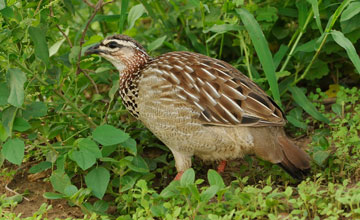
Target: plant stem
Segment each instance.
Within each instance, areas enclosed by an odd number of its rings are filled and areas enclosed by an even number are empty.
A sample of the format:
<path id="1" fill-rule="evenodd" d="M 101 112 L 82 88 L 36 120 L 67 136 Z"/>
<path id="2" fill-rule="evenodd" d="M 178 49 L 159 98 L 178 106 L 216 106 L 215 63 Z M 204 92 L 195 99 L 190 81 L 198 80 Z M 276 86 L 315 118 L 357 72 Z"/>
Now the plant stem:
<path id="1" fill-rule="evenodd" d="M 55 94 L 59 97 L 64 100 L 66 104 L 71 106 L 80 116 L 84 117 L 85 120 L 89 123 L 92 128 L 97 127 L 97 123 L 96 125 L 89 116 L 88 116 L 71 101 L 64 95 L 58 90 L 54 89 Z M 39 82 L 45 86 L 49 86 L 49 84 L 45 81 L 40 78 L 37 74 L 34 74 L 22 64 L 19 61 L 15 60 L 13 61 L 26 73 L 34 75 L 34 76 Z"/>
<path id="2" fill-rule="evenodd" d="M 301 28 L 299 33 L 288 55 L 285 61 L 280 70 L 280 72 L 284 71 L 295 50 L 297 46 L 309 23 L 313 15 L 313 11 L 311 9 L 310 11 L 303 27 Z"/>
<path id="3" fill-rule="evenodd" d="M 329 34 L 330 33 L 324 33 L 324 36 L 318 49 L 317 50 L 310 63 L 307 67 L 302 75 L 298 78 L 296 79 L 295 77 L 294 83 L 293 81 L 292 85 L 296 85 L 299 81 L 305 78 L 309 71 L 311 67 L 320 53 L 321 50 L 324 45 Z"/>

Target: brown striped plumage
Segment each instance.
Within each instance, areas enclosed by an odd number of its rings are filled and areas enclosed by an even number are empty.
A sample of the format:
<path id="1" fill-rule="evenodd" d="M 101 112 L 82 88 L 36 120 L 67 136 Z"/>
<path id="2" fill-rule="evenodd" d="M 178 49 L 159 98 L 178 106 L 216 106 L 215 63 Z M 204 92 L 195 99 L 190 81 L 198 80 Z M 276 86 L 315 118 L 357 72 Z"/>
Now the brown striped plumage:
<path id="1" fill-rule="evenodd" d="M 114 35 L 88 50 L 87 54 L 96 53 L 110 61 L 120 71 L 120 94 L 127 109 L 159 138 L 173 153 L 179 174 L 191 167 L 191 157 L 195 155 L 205 160 L 225 160 L 243 157 L 246 154 L 254 154 L 263 159 L 280 165 L 294 177 L 302 177 L 303 173 L 309 169 L 309 156 L 289 140 L 283 130 L 286 121 L 283 113 L 273 100 L 259 87 L 247 77 L 226 62 L 195 53 L 189 52 L 171 52 L 155 58 L 149 57 L 142 46 L 130 37 L 123 35 Z"/>

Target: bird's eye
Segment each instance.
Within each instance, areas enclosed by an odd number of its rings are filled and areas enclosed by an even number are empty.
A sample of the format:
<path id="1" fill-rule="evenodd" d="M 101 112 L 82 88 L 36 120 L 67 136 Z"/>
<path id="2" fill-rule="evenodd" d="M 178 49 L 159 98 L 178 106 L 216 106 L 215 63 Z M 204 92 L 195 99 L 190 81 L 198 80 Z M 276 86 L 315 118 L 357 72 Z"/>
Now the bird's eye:
<path id="1" fill-rule="evenodd" d="M 111 42 L 107 44 L 108 47 L 112 49 L 119 47 L 120 45 L 115 42 Z"/>

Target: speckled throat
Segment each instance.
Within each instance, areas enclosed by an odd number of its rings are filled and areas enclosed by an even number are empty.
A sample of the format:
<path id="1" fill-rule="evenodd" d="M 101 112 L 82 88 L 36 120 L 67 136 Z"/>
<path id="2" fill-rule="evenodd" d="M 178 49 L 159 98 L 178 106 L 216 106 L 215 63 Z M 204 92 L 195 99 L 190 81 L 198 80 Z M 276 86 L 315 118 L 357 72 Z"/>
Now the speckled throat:
<path id="1" fill-rule="evenodd" d="M 132 59 L 128 59 L 125 63 L 127 68 L 124 71 L 120 73 L 119 88 L 119 92 L 123 103 L 130 113 L 136 118 L 140 117 L 139 116 L 137 100 L 139 91 L 138 85 L 141 78 L 141 70 L 146 66 L 148 62 L 153 59 L 147 55 L 137 51 Z"/>

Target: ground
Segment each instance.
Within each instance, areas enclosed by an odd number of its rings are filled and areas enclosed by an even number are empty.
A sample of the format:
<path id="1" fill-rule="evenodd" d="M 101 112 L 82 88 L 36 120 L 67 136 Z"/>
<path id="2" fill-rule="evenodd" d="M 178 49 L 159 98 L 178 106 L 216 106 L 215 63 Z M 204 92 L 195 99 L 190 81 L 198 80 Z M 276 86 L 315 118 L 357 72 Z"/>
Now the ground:
<path id="1" fill-rule="evenodd" d="M 16 195 L 12 191 L 25 195 L 23 201 L 18 204 L 11 212 L 18 214 L 17 215 L 21 213 L 21 217 L 29 217 L 33 215 L 40 207 L 43 203 L 47 203 L 48 205 L 52 205 L 52 209 L 47 212 L 47 218 L 52 219 L 59 218 L 64 219 L 70 217 L 76 218 L 80 218 L 84 216 L 80 208 L 75 206 L 71 207 L 66 200 L 49 200 L 44 198 L 43 195 L 46 192 L 53 192 L 53 190 L 50 182 L 45 180 L 50 176 L 51 172 L 43 172 L 39 174 L 33 175 L 28 173 L 29 168 L 34 164 L 30 162 L 22 164 L 20 168 L 18 169 L 14 166 L 6 162 L 3 169 L 12 170 L 17 170 L 15 176 L 8 182 L 5 177 L 0 180 L 0 195 L 12 196 Z M 10 211 L 10 207 L 9 209 L 5 211 Z"/>

